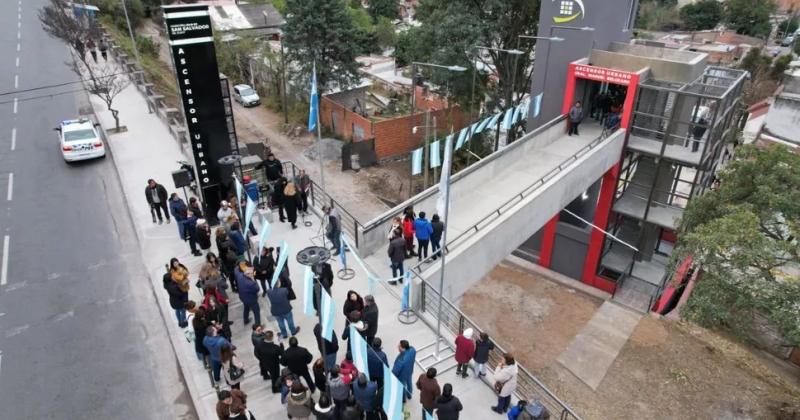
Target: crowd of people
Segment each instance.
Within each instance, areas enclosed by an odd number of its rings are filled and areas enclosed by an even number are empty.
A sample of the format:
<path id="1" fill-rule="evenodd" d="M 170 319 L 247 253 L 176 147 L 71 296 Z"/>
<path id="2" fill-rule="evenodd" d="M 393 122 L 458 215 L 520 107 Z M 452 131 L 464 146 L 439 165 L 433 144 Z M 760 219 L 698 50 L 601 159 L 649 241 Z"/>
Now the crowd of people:
<path id="1" fill-rule="evenodd" d="M 201 204 L 193 198 L 186 205 L 175 193 L 168 195 L 165 187 L 150 178 L 145 193 L 154 223 L 177 221 L 179 238 L 189 242 L 193 256 L 204 256 L 204 262 L 196 276 L 177 257 L 170 260 L 162 280 L 179 326 L 193 344 L 198 359 L 209 370 L 219 397 L 216 410 L 219 419 L 251 419 L 257 416 L 247 406 L 247 393 L 240 387 L 246 368 L 239 355 L 250 350 L 257 360 L 261 378 L 269 382 L 272 393 L 277 394 L 290 419 L 378 420 L 387 418 L 382 406 L 385 382 L 383 365 L 390 366 L 379 333 L 379 309 L 372 295 L 361 296 L 356 290 L 348 290 L 341 310 L 346 322 L 340 336 L 335 331 L 329 340 L 325 338 L 319 321 L 314 328 L 316 353 L 301 345 L 293 314 L 293 303 L 298 297 L 294 290 L 288 264 L 282 265 L 275 284 L 271 284 L 280 260 L 281 248 L 263 247 L 249 259 L 245 256 L 250 243 L 242 232 L 236 202 L 222 201 L 217 217 L 220 223 L 213 231 L 216 253 L 212 248 L 212 229 L 203 217 Z M 403 385 L 403 403 L 413 397 L 414 388 L 418 389 L 424 413 L 434 414 L 441 420 L 458 419 L 463 407 L 450 383 L 439 388 L 436 369 L 430 369 L 413 381 L 416 350 L 406 339 L 397 343 L 398 354 L 391 366 L 391 372 Z M 428 244 L 432 245 L 431 258 L 437 258 L 444 224 L 435 214 L 429 222 L 424 211 L 416 215 L 410 207 L 395 221 L 389 236 L 389 254 L 394 271 L 403 274 L 403 260 L 415 256 L 421 260 L 428 257 Z M 481 332 L 475 340 L 473 329 L 467 329 L 455 339 L 457 374 L 467 379 L 470 363 L 474 362 L 476 379 L 485 376 L 490 353 L 494 346 L 486 334 Z M 504 360 L 494 371 L 499 402 L 492 409 L 499 413 L 516 410 L 509 405 L 516 386 L 516 367 L 513 356 L 506 354 Z M 335 275 L 329 263 L 314 265 L 313 305 L 318 311 L 322 291 L 331 293 Z M 228 309 L 236 296 L 243 306 L 242 324 L 252 329 L 250 344 L 233 342 L 231 327 L 235 322 Z M 350 351 L 351 325 L 366 342 L 368 373 L 357 370 Z M 326 207 L 324 213 L 326 232 L 335 252 L 340 252 L 341 224 L 334 209 Z M 270 313 L 277 323 L 277 329 L 268 327 L 261 315 L 261 303 L 268 303 Z M 281 164 L 265 163 L 266 170 L 275 171 L 273 180 L 279 185 L 282 178 Z M 294 209 L 286 206 L 285 193 L 281 199 L 290 222 Z M 192 285 L 198 289 L 200 300 L 189 300 Z M 303 174 L 297 185 L 307 185 Z M 244 187 L 249 197 L 253 188 Z M 264 162 L 279 162 L 273 157 Z"/>

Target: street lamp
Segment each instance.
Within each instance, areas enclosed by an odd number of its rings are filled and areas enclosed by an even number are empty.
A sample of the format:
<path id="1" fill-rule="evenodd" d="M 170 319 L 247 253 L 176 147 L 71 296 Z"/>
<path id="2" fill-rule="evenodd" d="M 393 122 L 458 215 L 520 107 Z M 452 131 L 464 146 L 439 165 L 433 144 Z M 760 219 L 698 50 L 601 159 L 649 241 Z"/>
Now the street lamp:
<path id="1" fill-rule="evenodd" d="M 416 112 L 416 87 L 414 79 L 416 75 L 416 66 L 429 67 L 431 68 L 442 69 L 452 72 L 463 72 L 467 70 L 466 68 L 458 65 L 445 65 L 422 62 L 411 62 L 412 72 L 411 101 L 411 116 Z M 428 155 L 423 153 L 425 188 L 427 184 L 429 169 Z M 427 126 L 426 129 L 426 133 L 424 141 L 425 143 L 425 150 L 427 150 L 428 144 L 428 139 Z M 411 190 L 409 190 L 409 196 L 411 196 Z M 427 118 L 426 123 L 427 125 Z"/>

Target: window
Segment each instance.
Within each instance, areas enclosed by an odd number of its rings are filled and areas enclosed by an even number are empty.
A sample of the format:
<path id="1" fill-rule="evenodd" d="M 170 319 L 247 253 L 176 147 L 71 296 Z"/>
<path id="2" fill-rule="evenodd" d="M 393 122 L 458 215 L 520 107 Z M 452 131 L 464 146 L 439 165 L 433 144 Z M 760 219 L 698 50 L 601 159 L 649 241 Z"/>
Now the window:
<path id="1" fill-rule="evenodd" d="M 67 142 L 86 140 L 92 139 L 96 138 L 94 131 L 91 129 L 79 129 L 81 130 L 65 131 L 64 134 L 64 140 Z"/>

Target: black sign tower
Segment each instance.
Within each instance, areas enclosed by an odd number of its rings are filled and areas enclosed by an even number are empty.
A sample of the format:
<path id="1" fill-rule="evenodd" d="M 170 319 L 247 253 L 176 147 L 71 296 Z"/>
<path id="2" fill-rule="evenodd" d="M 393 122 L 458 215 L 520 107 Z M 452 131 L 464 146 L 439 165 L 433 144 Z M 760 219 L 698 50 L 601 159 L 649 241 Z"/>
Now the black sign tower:
<path id="1" fill-rule="evenodd" d="M 197 178 L 208 219 L 215 221 L 220 202 L 224 199 L 230 184 L 230 169 L 220 166 L 217 159 L 231 154 L 232 150 L 227 126 L 219 73 L 215 52 L 212 27 L 207 5 L 177 5 L 162 7 L 178 85 L 182 100 L 184 112 L 194 159 Z"/>

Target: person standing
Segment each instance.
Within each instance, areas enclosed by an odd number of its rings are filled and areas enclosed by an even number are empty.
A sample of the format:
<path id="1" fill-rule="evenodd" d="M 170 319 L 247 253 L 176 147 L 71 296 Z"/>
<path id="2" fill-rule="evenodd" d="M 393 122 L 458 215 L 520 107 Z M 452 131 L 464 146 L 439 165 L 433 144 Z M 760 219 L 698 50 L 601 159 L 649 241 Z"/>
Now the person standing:
<path id="1" fill-rule="evenodd" d="M 196 223 L 196 232 L 197 242 L 201 249 L 205 251 L 209 250 L 211 246 L 211 229 L 206 220 L 204 219 L 198 219 Z"/>
<path id="2" fill-rule="evenodd" d="M 372 341 L 376 335 L 378 329 L 379 309 L 372 295 L 366 295 L 364 298 L 364 307 L 362 311 L 362 317 L 361 319 L 365 325 L 364 335 L 368 346 L 371 345 Z"/>
<path id="3" fill-rule="evenodd" d="M 390 260 L 390 264 L 392 271 L 392 280 L 388 281 L 388 284 L 393 285 L 399 284 L 395 279 L 404 275 L 404 270 L 403 263 L 407 255 L 407 242 L 401 235 L 401 233 L 398 228 L 388 246 L 387 252 Z"/>
<path id="4" fill-rule="evenodd" d="M 298 174 L 293 178 L 293 182 L 298 192 L 300 199 L 300 211 L 304 214 L 308 214 L 308 194 L 310 190 L 311 186 L 311 182 L 310 178 L 306 173 L 304 169 L 300 169 Z"/>
<path id="5" fill-rule="evenodd" d="M 445 227 L 438 214 L 434 214 L 431 221 L 432 231 L 430 239 L 431 244 L 432 256 L 434 260 L 438 259 L 441 246 L 441 240 Z"/>
<path id="6" fill-rule="evenodd" d="M 258 280 L 262 288 L 262 297 L 266 297 L 268 289 L 267 283 L 271 278 L 274 273 L 275 267 L 275 261 L 272 255 L 272 248 L 262 247 L 260 254 L 253 259 L 253 265 L 255 269 L 255 279 Z"/>
<path id="7" fill-rule="evenodd" d="M 220 380 L 220 372 L 222 367 L 221 350 L 224 346 L 229 346 L 232 344 L 225 338 L 218 335 L 218 327 L 213 325 L 208 327 L 207 327 L 205 336 L 203 339 L 203 344 L 207 350 L 211 364 L 214 381 L 219 382 Z"/>
<path id="8" fill-rule="evenodd" d="M 456 375 L 461 375 L 464 379 L 468 376 L 467 372 L 470 360 L 472 359 L 475 353 L 475 343 L 472 338 L 473 334 L 473 328 L 468 328 L 463 331 L 463 333 L 456 337 L 455 342 L 456 349 L 455 354 L 455 358 L 457 365 Z"/>
<path id="9" fill-rule="evenodd" d="M 293 230 L 297 228 L 296 224 L 297 218 L 298 208 L 302 206 L 301 202 L 296 190 L 295 185 L 291 182 L 289 182 L 284 189 L 283 200 L 283 206 L 285 210 L 287 219 L 291 225 Z"/>
<path id="10" fill-rule="evenodd" d="M 228 235 L 230 239 L 233 244 L 234 248 L 237 258 L 241 259 L 244 255 L 246 251 L 247 247 L 247 241 L 240 230 L 240 226 L 238 221 L 234 221 L 230 226 L 230 231 Z"/>
<path id="11" fill-rule="evenodd" d="M 463 410 L 463 406 L 458 398 L 452 395 L 452 384 L 446 383 L 443 387 L 441 396 L 436 400 L 436 413 L 438 420 L 459 420 L 459 413 Z"/>
<path id="12" fill-rule="evenodd" d="M 168 292 L 170 306 L 175 312 L 179 327 L 184 328 L 188 327 L 188 322 L 186 316 L 185 304 L 188 300 L 188 288 L 185 292 L 181 287 L 181 284 L 172 280 L 172 276 L 170 272 L 166 272 L 163 277 L 163 288 Z"/>
<path id="13" fill-rule="evenodd" d="M 240 389 L 240 383 L 244 375 L 244 365 L 238 358 L 233 350 L 230 346 L 223 346 L 220 351 L 220 355 L 222 366 L 222 373 L 227 385 L 232 389 Z"/>
<path id="14" fill-rule="evenodd" d="M 180 199 L 177 193 L 171 193 L 169 200 L 169 206 L 170 212 L 173 217 L 176 221 L 176 224 L 178 228 L 180 240 L 185 241 L 187 238 L 185 233 L 185 229 L 184 222 L 187 217 L 188 208 L 182 199 Z"/>
<path id="15" fill-rule="evenodd" d="M 108 58 L 107 56 L 107 52 L 109 47 L 108 42 L 104 39 L 106 38 L 101 38 L 98 44 L 98 47 L 101 55 L 105 62 Z"/>
<path id="16" fill-rule="evenodd" d="M 510 353 L 505 353 L 502 360 L 495 369 L 494 374 L 495 383 L 494 387 L 498 394 L 498 401 L 496 406 L 492 407 L 493 411 L 502 414 L 508 411 L 511 398 L 516 389 L 518 368 L 513 357 Z"/>
<path id="17" fill-rule="evenodd" d="M 93 40 L 89 38 L 86 43 L 86 48 L 90 53 L 94 62 L 96 63 L 98 62 L 97 58 L 97 54 L 96 45 Z"/>
<path id="18" fill-rule="evenodd" d="M 327 393 L 330 395 L 335 407 L 334 411 L 336 412 L 337 417 L 340 417 L 350 393 L 350 389 L 340 374 L 340 368 L 335 365 L 329 370 L 329 378 L 327 384 Z"/>
<path id="19" fill-rule="evenodd" d="M 270 329 L 264 332 L 263 340 L 256 343 L 254 351 L 259 363 L 262 378 L 266 379 L 270 379 L 272 393 L 280 393 L 280 365 L 281 359 L 284 353 L 284 349 L 283 344 L 278 345 L 274 343 L 274 333 Z"/>
<path id="20" fill-rule="evenodd" d="M 329 397 L 323 393 L 320 397 L 318 401 L 313 410 L 316 420 L 338 420 Z"/>
<path id="21" fill-rule="evenodd" d="M 480 333 L 479 339 L 476 341 L 475 348 L 475 352 L 473 358 L 476 363 L 476 377 L 479 378 L 486 375 L 486 364 L 488 361 L 490 352 L 495 348 L 494 344 L 486 333 Z"/>
<path id="22" fill-rule="evenodd" d="M 253 168 L 257 170 L 263 168 L 265 176 L 268 182 L 274 182 L 283 176 L 283 166 L 280 160 L 276 159 L 274 154 L 270 151 L 267 155 L 267 159 L 261 162 Z"/>
<path id="23" fill-rule="evenodd" d="M 316 338 L 318 349 L 324 361 L 325 368 L 329 370 L 336 366 L 337 354 L 339 347 L 337 334 L 331 334 L 332 340 L 330 341 L 322 337 L 322 328 L 319 322 L 315 326 L 313 331 Z M 324 341 L 324 347 L 323 344 L 323 339 Z"/>
<path id="24" fill-rule="evenodd" d="M 202 207 L 199 201 L 196 197 L 190 197 L 188 207 L 189 211 L 193 212 L 195 216 L 199 219 L 203 218 L 203 214 L 204 214 Z"/>
<path id="25" fill-rule="evenodd" d="M 315 389 L 315 385 L 308 369 L 308 364 L 312 362 L 313 357 L 309 351 L 305 348 L 300 346 L 296 337 L 291 337 L 289 340 L 289 347 L 285 352 L 281 362 L 282 365 L 287 366 L 290 372 L 294 374 L 298 378 L 302 377 L 313 393 Z"/>
<path id="26" fill-rule="evenodd" d="M 286 217 L 284 213 L 284 193 L 287 183 L 286 178 L 281 176 L 274 182 L 273 186 L 274 188 L 272 198 L 272 205 L 278 207 L 279 219 L 282 223 L 286 221 Z"/>
<path id="27" fill-rule="evenodd" d="M 215 229 L 215 239 L 221 264 L 221 269 L 227 278 L 231 285 L 231 289 L 234 293 L 238 291 L 238 286 L 234 273 L 237 262 L 237 258 L 234 247 L 227 234 L 224 227 L 220 226 Z"/>
<path id="28" fill-rule="evenodd" d="M 186 212 L 186 217 L 183 222 L 185 238 L 188 240 L 190 248 L 192 255 L 197 256 L 202 256 L 202 254 L 197 248 L 197 240 L 198 236 L 197 231 L 197 224 L 198 218 L 190 211 Z"/>
<path id="29" fill-rule="evenodd" d="M 217 213 L 217 219 L 221 225 L 229 226 L 234 215 L 235 215 L 233 210 L 230 206 L 229 202 L 225 200 L 220 202 L 220 207 Z"/>
<path id="30" fill-rule="evenodd" d="M 330 206 L 327 205 L 322 207 L 325 215 L 326 229 L 326 236 L 332 245 L 331 250 L 334 250 L 334 256 L 338 255 L 341 251 L 341 222 L 337 212 Z"/>
<path id="31" fill-rule="evenodd" d="M 416 354 L 416 349 L 410 345 L 407 340 L 402 340 L 399 342 L 398 349 L 399 353 L 395 359 L 392 369 L 392 373 L 397 377 L 404 386 L 403 401 L 404 402 L 412 397 L 413 393 L 412 384 L 412 378 Z"/>
<path id="32" fill-rule="evenodd" d="M 370 380 L 376 382 L 380 391 L 383 387 L 384 383 L 384 372 L 383 367 L 384 365 L 388 366 L 388 359 L 385 353 L 382 349 L 382 341 L 379 337 L 375 337 L 372 341 L 371 346 L 371 350 L 367 352 L 367 358 L 368 368 L 370 375 Z"/>
<path id="33" fill-rule="evenodd" d="M 414 251 L 414 234 L 415 236 L 414 227 L 414 219 L 410 213 L 406 213 L 403 220 L 403 237 L 405 241 L 406 249 L 406 259 L 417 255 Z"/>
<path id="34" fill-rule="evenodd" d="M 357 379 L 352 385 L 352 390 L 353 396 L 358 404 L 364 411 L 366 415 L 366 420 L 378 420 L 379 418 L 377 400 L 378 387 L 376 382 L 368 380 L 367 376 L 363 372 L 358 375 Z"/>
<path id="35" fill-rule="evenodd" d="M 578 128 L 583 118 L 583 112 L 582 105 L 581 101 L 577 101 L 570 109 L 568 114 L 569 124 L 569 128 L 568 135 L 570 136 L 574 134 L 579 136 Z"/>
<path id="36" fill-rule="evenodd" d="M 271 314 L 276 318 L 280 331 L 281 337 L 288 338 L 290 333 L 293 338 L 299 332 L 300 328 L 295 326 L 289 296 L 289 289 L 281 286 L 283 280 L 278 280 L 275 287 L 267 291 Z"/>
<path id="37" fill-rule="evenodd" d="M 258 300 L 259 289 L 258 285 L 253 277 L 253 271 L 252 267 L 246 267 L 241 276 L 240 275 L 237 282 L 238 286 L 238 294 L 243 306 L 243 322 L 245 326 L 251 321 L 249 316 L 251 311 L 253 312 L 253 316 L 256 324 L 261 324 L 260 307 Z"/>
<path id="38" fill-rule="evenodd" d="M 168 224 L 170 223 L 170 218 L 167 201 L 168 201 L 168 195 L 164 186 L 158 183 L 153 179 L 148 179 L 145 191 L 146 199 L 150 208 L 153 223 L 156 223 L 156 215 L 158 219 L 158 224 L 163 224 L 162 214 L 162 210 Z"/>
<path id="39" fill-rule="evenodd" d="M 433 411 L 436 407 L 436 401 L 441 394 L 441 390 L 437 380 L 436 381 L 437 370 L 432 367 L 427 369 L 427 371 L 419 376 L 416 383 L 416 387 L 420 390 L 420 402 L 422 406 L 422 420 L 427 420 L 426 413 L 432 415 Z"/>
<path id="40" fill-rule="evenodd" d="M 422 259 L 428 257 L 428 246 L 433 229 L 431 223 L 426 218 L 426 212 L 420 212 L 418 217 L 414 223 L 414 230 L 418 244 L 418 261 L 422 261 Z"/>
<path id="41" fill-rule="evenodd" d="M 294 382 L 291 388 L 291 392 L 287 399 L 287 414 L 290 419 L 295 420 L 309 420 L 314 406 L 314 401 L 311 395 L 313 392 L 313 388 L 311 391 L 298 382 Z"/>

